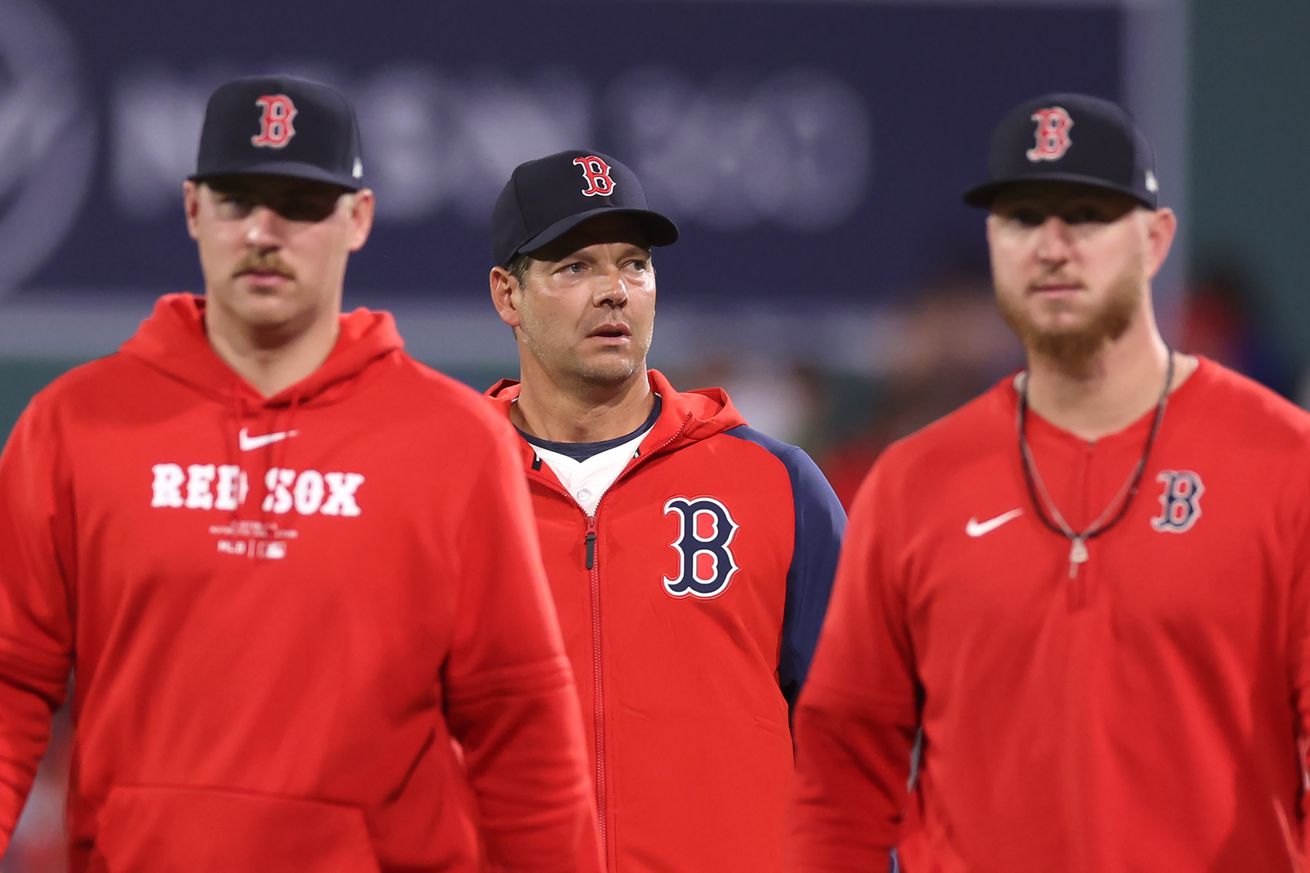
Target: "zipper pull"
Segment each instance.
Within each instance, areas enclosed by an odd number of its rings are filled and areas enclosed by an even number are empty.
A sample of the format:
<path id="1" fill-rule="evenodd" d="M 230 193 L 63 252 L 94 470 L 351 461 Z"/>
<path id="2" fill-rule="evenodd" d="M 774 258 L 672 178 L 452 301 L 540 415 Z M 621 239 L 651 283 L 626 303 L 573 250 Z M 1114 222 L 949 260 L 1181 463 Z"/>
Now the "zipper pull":
<path id="1" fill-rule="evenodd" d="M 586 569 L 591 570 L 595 567 L 597 534 L 597 520 L 595 514 L 587 514 L 586 519 L 585 552 L 585 565 Z"/>

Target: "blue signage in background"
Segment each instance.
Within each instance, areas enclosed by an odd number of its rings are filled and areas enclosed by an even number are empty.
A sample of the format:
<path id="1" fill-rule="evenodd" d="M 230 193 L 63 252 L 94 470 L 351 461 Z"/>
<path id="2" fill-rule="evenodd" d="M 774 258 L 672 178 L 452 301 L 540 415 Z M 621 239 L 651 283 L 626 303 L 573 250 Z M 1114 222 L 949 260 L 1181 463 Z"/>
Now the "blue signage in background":
<path id="1" fill-rule="evenodd" d="M 366 180 L 378 192 L 379 222 L 370 245 L 353 260 L 348 283 L 355 300 L 482 301 L 490 258 L 487 222 L 493 199 L 515 163 L 565 147 L 593 147 L 625 159 L 642 177 L 653 205 L 679 221 L 684 240 L 659 256 L 660 268 L 677 276 L 661 294 L 666 303 L 718 306 L 747 299 L 775 306 L 886 301 L 954 262 L 983 264 L 979 215 L 959 202 L 959 194 L 984 172 L 988 130 L 1006 107 L 1043 90 L 1073 89 L 1120 97 L 1123 12 L 1117 5 L 973 5 L 795 2 L 573 2 L 369 4 L 326 2 L 310 6 L 237 0 L 216 4 L 165 4 L 135 0 L 101 4 L 7 0 L 0 6 L 0 295 L 9 301 L 119 297 L 144 304 L 160 292 L 198 286 L 198 266 L 182 220 L 180 182 L 192 168 L 204 101 L 214 84 L 233 75 L 282 71 L 322 78 L 350 94 L 362 115 Z"/>

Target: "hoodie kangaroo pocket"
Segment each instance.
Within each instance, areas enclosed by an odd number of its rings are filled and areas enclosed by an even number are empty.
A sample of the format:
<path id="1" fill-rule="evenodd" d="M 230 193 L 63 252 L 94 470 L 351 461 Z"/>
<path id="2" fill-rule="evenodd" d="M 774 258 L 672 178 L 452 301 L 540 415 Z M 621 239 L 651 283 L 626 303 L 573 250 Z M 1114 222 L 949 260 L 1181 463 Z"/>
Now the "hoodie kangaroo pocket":
<path id="1" fill-rule="evenodd" d="M 302 799 L 201 789 L 165 787 L 119 786 L 112 788 L 99 815 L 97 847 L 107 873 L 333 873 L 380 873 L 362 812 L 354 807 Z"/>

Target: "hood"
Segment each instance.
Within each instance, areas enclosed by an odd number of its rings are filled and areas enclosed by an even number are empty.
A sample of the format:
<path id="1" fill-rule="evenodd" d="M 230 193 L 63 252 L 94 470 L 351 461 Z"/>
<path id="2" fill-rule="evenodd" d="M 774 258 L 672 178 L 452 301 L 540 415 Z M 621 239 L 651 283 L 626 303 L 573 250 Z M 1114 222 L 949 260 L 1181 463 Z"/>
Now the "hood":
<path id="1" fill-rule="evenodd" d="M 275 535 L 277 525 L 269 519 L 272 501 L 266 498 L 276 483 L 269 478 L 275 469 L 289 469 L 296 442 L 282 437 L 295 434 L 298 410 L 325 404 L 355 389 L 368 366 L 403 348 L 391 315 L 360 309 L 340 317 L 340 336 L 327 358 L 310 376 L 270 397 L 264 397 L 221 359 L 210 344 L 205 331 L 205 299 L 186 293 L 163 295 L 135 335 L 120 348 L 120 353 L 139 360 L 211 400 L 220 410 L 225 449 L 224 464 L 241 468 L 243 499 L 230 510 L 234 525 L 240 517 L 252 537 L 264 541 Z"/>
<path id="2" fill-rule="evenodd" d="M 207 339 L 204 322 L 205 302 L 201 296 L 185 293 L 165 295 L 158 300 L 152 313 L 141 325 L 136 334 L 120 347 L 121 353 L 134 357 L 219 401 L 245 400 L 251 406 L 280 407 L 294 405 L 304 406 L 335 395 L 372 362 L 402 348 L 403 344 L 391 315 L 361 308 L 340 317 L 340 334 L 332 351 L 320 367 L 306 378 L 271 397 L 263 397 L 218 356 Z"/>
<path id="3" fill-rule="evenodd" d="M 660 371 L 652 369 L 647 371 L 650 387 L 662 397 L 662 407 L 658 419 L 643 443 L 643 451 L 656 454 L 677 449 L 683 445 L 701 440 L 747 423 L 722 388 L 697 389 L 683 392 L 677 391 Z M 520 395 L 520 383 L 514 380 L 504 379 L 492 386 L 486 393 L 503 411 L 508 419 L 510 405 Z"/>

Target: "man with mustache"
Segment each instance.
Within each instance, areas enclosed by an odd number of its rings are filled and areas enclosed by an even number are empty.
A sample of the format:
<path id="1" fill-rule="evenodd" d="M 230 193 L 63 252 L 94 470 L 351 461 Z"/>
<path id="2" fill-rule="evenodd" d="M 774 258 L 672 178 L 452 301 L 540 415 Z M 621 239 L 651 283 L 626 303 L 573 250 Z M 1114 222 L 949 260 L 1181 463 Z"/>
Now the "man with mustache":
<path id="1" fill-rule="evenodd" d="M 670 219 L 649 209 L 637 176 L 619 161 L 599 152 L 573 150 L 526 162 L 515 169 L 494 207 L 494 266 L 489 277 L 492 301 L 501 320 L 513 329 L 519 354 L 521 381 L 500 383 L 488 392 L 521 435 L 520 454 L 536 513 L 548 574 L 581 698 L 608 870 L 626 873 L 772 873 L 779 869 L 781 824 L 793 763 L 788 709 L 803 681 L 826 604 L 845 516 L 825 479 L 805 453 L 750 429 L 721 389 L 680 392 L 647 363 L 655 315 L 656 285 L 650 247 L 672 244 L 679 234 Z"/>
<path id="2" fill-rule="evenodd" d="M 389 313 L 341 310 L 346 261 L 370 236 L 375 196 L 364 184 L 356 113 L 335 89 L 280 75 L 227 82 L 208 100 L 195 173 L 182 186 L 186 223 L 199 252 L 205 295 L 169 294 L 118 353 L 69 372 L 31 401 L 0 458 L 0 854 L 8 840 L 72 670 L 75 734 L 69 808 L 72 870 L 387 873 L 391 870 L 593 872 L 601 865 L 575 692 L 554 616 L 511 430 L 477 394 L 407 357 Z"/>
<path id="3" fill-rule="evenodd" d="M 885 869 L 893 847 L 904 873 L 1097 873 L 1294 871 L 1304 868 L 1304 784 L 1310 684 L 1310 415 L 1218 363 L 1170 350 L 1155 323 L 1150 286 L 1173 242 L 1178 219 L 1159 200 L 1153 149 L 1127 113 L 1113 102 L 1063 92 L 1025 101 L 1002 118 L 992 138 L 989 180 L 966 193 L 966 202 L 987 209 L 986 234 L 998 307 L 1025 347 L 1028 367 L 952 414 L 887 449 L 855 500 L 830 614 L 797 715 L 798 792 L 789 820 L 787 871 L 837 873 Z M 913 785 L 907 790 L 916 736 L 921 750 Z"/>

